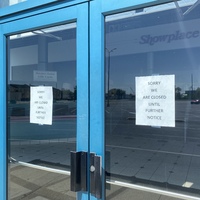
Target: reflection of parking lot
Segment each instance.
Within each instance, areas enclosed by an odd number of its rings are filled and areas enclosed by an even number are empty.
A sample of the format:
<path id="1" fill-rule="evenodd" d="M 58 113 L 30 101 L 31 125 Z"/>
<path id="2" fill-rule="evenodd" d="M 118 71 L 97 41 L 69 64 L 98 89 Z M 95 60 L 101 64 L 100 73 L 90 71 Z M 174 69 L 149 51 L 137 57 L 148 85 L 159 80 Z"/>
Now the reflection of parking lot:
<path id="1" fill-rule="evenodd" d="M 34 124 L 32 124 L 31 125 L 29 116 L 30 114 L 30 106 L 29 102 L 25 103 L 26 102 L 19 102 L 15 104 L 9 104 L 10 123 L 10 137 L 11 139 L 32 140 L 44 140 L 49 139 L 70 138 L 74 138 L 76 133 L 76 102 L 70 101 L 64 101 L 60 102 L 54 102 L 53 107 L 53 121 L 51 126 Z"/>
<path id="2" fill-rule="evenodd" d="M 76 136 L 76 118 L 72 117 L 68 118 L 58 118 L 54 120 L 51 126 L 47 125 L 30 124 L 29 120 L 25 119 L 19 120 L 20 119 L 14 120 L 13 119 L 10 123 L 10 138 L 12 139 L 25 140 L 46 140 L 50 139 L 69 138 L 75 138 Z"/>
<path id="3" fill-rule="evenodd" d="M 200 116 L 200 105 L 191 105 L 190 101 L 177 101 L 175 106 L 176 110 L 176 124 L 175 128 L 170 128 L 164 127 L 158 128 L 147 126 L 135 126 L 135 102 L 128 100 L 113 101 L 110 102 L 110 107 L 106 108 L 106 150 L 110 152 L 110 160 L 107 160 L 108 171 L 116 178 L 116 175 L 121 175 L 121 178 L 126 181 L 134 183 L 137 182 L 161 186 L 161 187 L 176 186 L 187 188 L 200 189 L 200 181 L 198 177 L 200 176 L 200 170 L 198 169 L 200 164 L 200 126 L 199 122 Z"/>
<path id="4" fill-rule="evenodd" d="M 64 165 L 64 168 L 69 170 L 69 162 L 70 160 L 69 155 L 70 151 L 75 150 L 76 138 L 76 103 L 71 101 L 62 101 L 64 102 L 54 103 L 54 113 L 52 125 L 46 125 L 32 124 L 29 117 L 30 107 L 29 103 L 24 103 L 19 102 L 15 104 L 9 104 L 10 114 L 11 114 L 9 123 L 10 157 L 12 157 L 12 161 L 16 161 L 29 162 L 39 165 L 49 165 L 49 167 L 58 168 Z"/>

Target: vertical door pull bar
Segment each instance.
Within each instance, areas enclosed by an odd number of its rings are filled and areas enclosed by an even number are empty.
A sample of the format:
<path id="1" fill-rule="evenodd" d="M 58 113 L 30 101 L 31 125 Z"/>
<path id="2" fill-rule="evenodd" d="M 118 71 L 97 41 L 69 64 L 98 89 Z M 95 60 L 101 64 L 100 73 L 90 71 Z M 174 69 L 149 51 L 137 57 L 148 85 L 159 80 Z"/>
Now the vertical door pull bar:
<path id="1" fill-rule="evenodd" d="M 71 151 L 71 177 L 70 175 L 71 183 L 71 191 L 77 192 L 80 191 L 87 191 L 87 153 L 85 152 L 77 152 Z"/>
<path id="2" fill-rule="evenodd" d="M 87 163 L 87 152 L 77 152 L 71 151 L 71 191 L 77 192 L 80 191 L 86 191 L 88 190 L 87 185 L 87 176 L 88 178 L 87 172 L 88 168 Z M 101 156 L 97 156 L 94 152 L 89 154 L 90 159 L 89 163 L 90 183 L 89 182 L 90 188 L 90 193 L 96 197 L 97 198 L 101 199 L 102 197 L 102 160 Z"/>

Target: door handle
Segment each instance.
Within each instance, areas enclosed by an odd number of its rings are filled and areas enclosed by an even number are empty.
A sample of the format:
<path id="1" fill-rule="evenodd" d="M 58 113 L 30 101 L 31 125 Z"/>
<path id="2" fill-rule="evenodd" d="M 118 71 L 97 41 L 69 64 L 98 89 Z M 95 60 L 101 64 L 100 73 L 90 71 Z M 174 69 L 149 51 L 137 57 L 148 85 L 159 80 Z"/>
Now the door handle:
<path id="1" fill-rule="evenodd" d="M 80 191 L 88 191 L 87 185 L 88 175 L 87 170 L 88 172 L 88 162 L 87 157 L 88 159 L 88 154 L 89 153 L 80 151 L 80 152 L 71 151 L 71 175 L 70 179 L 71 185 L 71 191 L 77 192 Z M 90 193 L 96 197 L 97 198 L 101 199 L 102 197 L 102 167 L 101 169 L 102 164 L 102 160 L 101 156 L 98 156 L 94 153 L 90 153 L 89 156 L 90 162 L 89 160 L 90 186 Z"/>
<path id="2" fill-rule="evenodd" d="M 71 175 L 70 179 L 71 185 L 71 191 L 77 192 L 78 191 L 87 191 L 87 152 L 77 152 L 71 151 Z"/>
<path id="3" fill-rule="evenodd" d="M 91 194 L 95 196 L 97 198 L 101 199 L 102 197 L 102 167 L 101 169 L 102 164 L 102 160 L 101 156 L 98 156 L 94 153 L 90 153 L 90 190 Z"/>

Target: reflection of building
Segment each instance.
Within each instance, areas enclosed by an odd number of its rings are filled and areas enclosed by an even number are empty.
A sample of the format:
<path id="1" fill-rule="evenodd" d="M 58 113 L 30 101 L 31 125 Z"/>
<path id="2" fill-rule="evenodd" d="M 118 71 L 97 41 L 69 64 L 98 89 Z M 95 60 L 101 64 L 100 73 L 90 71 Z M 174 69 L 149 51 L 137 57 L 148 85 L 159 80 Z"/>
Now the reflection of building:
<path id="1" fill-rule="evenodd" d="M 8 100 L 13 101 L 29 101 L 30 99 L 30 86 L 26 85 L 10 84 L 10 94 L 9 92 Z"/>
<path id="2" fill-rule="evenodd" d="M 184 92 L 186 93 L 184 94 L 186 94 L 188 99 L 190 99 L 194 98 L 196 91 L 192 90 L 188 90 Z"/>
<path id="3" fill-rule="evenodd" d="M 62 93 L 59 89 L 55 88 L 53 88 L 53 96 L 54 100 L 61 100 L 62 98 Z"/>
<path id="4" fill-rule="evenodd" d="M 185 91 L 185 94 L 187 94 L 188 99 L 200 99 L 200 89 L 198 88 L 195 90 L 191 90 Z"/>

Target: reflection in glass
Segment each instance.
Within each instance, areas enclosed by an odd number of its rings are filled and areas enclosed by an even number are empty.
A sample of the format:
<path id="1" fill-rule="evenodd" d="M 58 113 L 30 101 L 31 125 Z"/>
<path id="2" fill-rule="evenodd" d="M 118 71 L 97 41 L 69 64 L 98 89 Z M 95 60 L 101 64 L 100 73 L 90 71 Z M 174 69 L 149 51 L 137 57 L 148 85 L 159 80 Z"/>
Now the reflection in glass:
<path id="1" fill-rule="evenodd" d="M 106 101 L 105 105 L 109 102 L 109 106 L 105 106 L 106 127 L 105 133 L 106 141 L 106 172 L 108 180 L 134 184 L 151 188 L 161 189 L 161 191 L 171 191 L 185 194 L 186 195 L 199 196 L 200 182 L 199 178 L 200 173 L 198 169 L 200 164 L 200 139 L 199 135 L 200 103 L 200 59 L 199 55 L 200 47 L 200 31 L 199 27 L 200 13 L 200 6 L 199 1 L 193 1 L 186 0 L 135 10 L 106 17 L 106 49 L 110 50 L 117 49 L 109 54 L 105 49 L 106 60 L 105 64 L 106 82 Z M 174 97 L 175 111 L 175 127 L 161 126 L 154 126 L 136 125 L 136 115 L 137 109 L 135 105 L 136 93 L 136 88 L 135 81 L 136 77 L 162 76 L 175 75 L 175 93 Z M 123 199 L 132 192 L 121 188 L 117 194 L 115 187 L 111 186 L 107 193 L 107 197 L 113 199 L 117 198 Z M 168 109 L 166 108 L 161 108 L 159 103 L 152 103 L 147 105 L 152 107 L 152 114 L 155 115 L 155 109 Z M 139 91 L 145 95 L 146 87 Z M 142 100 L 140 106 L 146 107 Z M 164 89 L 159 92 L 165 94 L 166 90 Z"/>
<path id="2" fill-rule="evenodd" d="M 71 24 L 44 29 L 13 35 L 7 38 L 8 60 L 8 105 L 7 109 L 8 113 L 8 155 L 9 159 L 8 170 L 9 189 L 10 199 L 21 198 L 25 196 L 30 199 L 34 197 L 40 198 L 41 196 L 47 199 L 52 199 L 55 194 L 55 198 L 66 199 L 70 197 L 75 199 L 74 194 L 66 194 L 69 189 L 69 184 L 70 156 L 70 151 L 74 151 L 76 147 L 76 75 L 76 24 Z M 52 116 L 52 125 L 47 125 L 39 123 L 30 123 L 30 88 L 39 86 L 52 88 L 53 95 Z M 44 189 L 40 191 L 35 189 L 41 187 Z M 41 109 L 40 105 L 37 110 Z"/>

